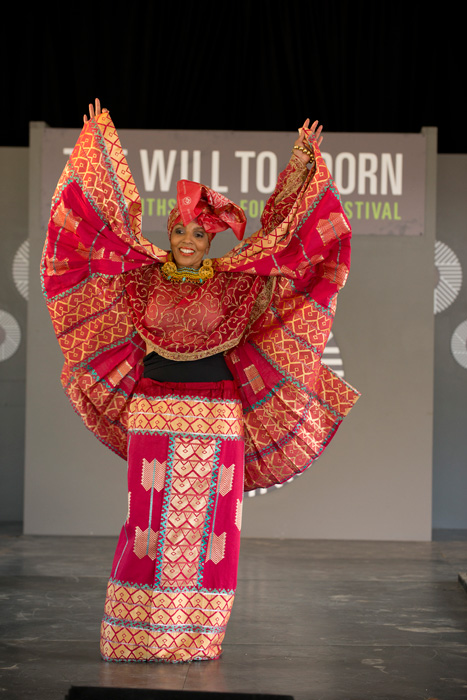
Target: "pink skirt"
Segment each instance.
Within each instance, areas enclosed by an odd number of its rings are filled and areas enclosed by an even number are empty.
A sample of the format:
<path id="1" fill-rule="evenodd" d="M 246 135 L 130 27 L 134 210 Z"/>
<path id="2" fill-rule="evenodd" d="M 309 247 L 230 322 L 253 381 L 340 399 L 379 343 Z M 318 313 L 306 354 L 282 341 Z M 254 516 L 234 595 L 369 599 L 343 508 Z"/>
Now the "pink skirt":
<path id="1" fill-rule="evenodd" d="M 239 551 L 244 475 L 244 452 L 242 408 L 233 382 L 203 383 L 163 383 L 141 378 L 132 400 L 129 424 L 128 471 L 128 514 L 120 535 L 108 586 L 101 632 L 101 654 L 105 660 L 134 662 L 153 661 L 178 662 L 218 658 L 233 603 L 236 586 Z"/>

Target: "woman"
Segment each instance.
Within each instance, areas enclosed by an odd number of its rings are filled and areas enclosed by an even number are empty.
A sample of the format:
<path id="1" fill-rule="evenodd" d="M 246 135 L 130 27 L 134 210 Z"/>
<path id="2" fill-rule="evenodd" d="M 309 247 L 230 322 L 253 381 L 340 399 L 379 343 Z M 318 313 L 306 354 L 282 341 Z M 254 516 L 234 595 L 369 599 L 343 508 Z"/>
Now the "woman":
<path id="1" fill-rule="evenodd" d="M 350 228 L 318 147 L 322 128 L 305 122 L 293 147 L 292 156 L 262 214 L 262 229 L 214 262 L 205 260 L 213 236 L 230 227 L 241 241 L 247 222 L 243 211 L 223 196 L 200 184 L 181 180 L 177 186 L 177 206 L 169 216 L 170 253 L 151 244 L 141 236 L 141 203 L 109 115 L 96 101 L 54 194 L 49 228 L 41 268 L 44 294 L 65 359 L 61 382 L 75 409 L 100 440 L 128 461 L 128 517 L 121 531 L 108 588 L 101 637 L 101 654 L 106 660 L 175 662 L 218 658 L 234 598 L 240 538 L 242 491 L 281 483 L 307 468 L 329 443 L 342 420 L 359 395 L 320 361 L 329 334 L 339 289 L 344 285 L 350 265 Z"/>

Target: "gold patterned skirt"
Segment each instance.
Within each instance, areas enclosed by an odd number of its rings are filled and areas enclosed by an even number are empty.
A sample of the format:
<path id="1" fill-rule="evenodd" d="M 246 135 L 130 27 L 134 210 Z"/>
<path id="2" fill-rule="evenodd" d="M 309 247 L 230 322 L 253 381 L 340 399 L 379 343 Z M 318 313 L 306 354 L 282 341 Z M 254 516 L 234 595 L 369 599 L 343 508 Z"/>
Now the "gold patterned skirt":
<path id="1" fill-rule="evenodd" d="M 129 427 L 128 470 L 128 515 L 120 535 L 109 582 L 101 631 L 101 653 L 104 660 L 137 662 L 150 661 L 178 662 L 218 658 L 234 599 L 240 542 L 244 465 L 243 423 L 241 405 L 233 382 L 201 383 L 161 383 L 148 379 L 141 379 L 132 400 Z"/>

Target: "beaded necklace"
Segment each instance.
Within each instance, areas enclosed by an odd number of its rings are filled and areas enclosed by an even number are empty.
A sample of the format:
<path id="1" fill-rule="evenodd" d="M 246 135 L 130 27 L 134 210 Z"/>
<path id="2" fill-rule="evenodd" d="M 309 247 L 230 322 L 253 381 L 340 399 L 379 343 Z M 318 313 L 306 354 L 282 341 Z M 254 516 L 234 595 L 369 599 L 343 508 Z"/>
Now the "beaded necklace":
<path id="1" fill-rule="evenodd" d="M 173 260 L 172 253 L 169 253 L 169 258 L 167 262 L 161 266 L 161 273 L 166 279 L 177 283 L 189 281 L 198 284 L 202 284 L 208 279 L 214 278 L 214 270 L 211 259 L 204 259 L 200 268 L 196 269 L 188 267 L 177 267 L 176 263 Z"/>

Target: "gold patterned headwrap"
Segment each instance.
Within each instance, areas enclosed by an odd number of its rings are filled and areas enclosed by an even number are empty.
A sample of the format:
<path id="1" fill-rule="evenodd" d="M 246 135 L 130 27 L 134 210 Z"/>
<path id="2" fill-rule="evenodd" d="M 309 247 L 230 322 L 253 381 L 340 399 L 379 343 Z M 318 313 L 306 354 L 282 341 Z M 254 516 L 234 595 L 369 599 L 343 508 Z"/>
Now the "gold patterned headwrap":
<path id="1" fill-rule="evenodd" d="M 175 225 L 181 221 L 184 226 L 195 220 L 201 225 L 208 235 L 210 242 L 218 232 L 231 228 L 238 240 L 242 239 L 245 231 L 246 223 L 246 215 L 242 209 L 223 195 L 202 184 L 186 180 L 180 180 L 177 184 L 177 206 L 169 213 L 168 224 L 169 238 Z"/>

